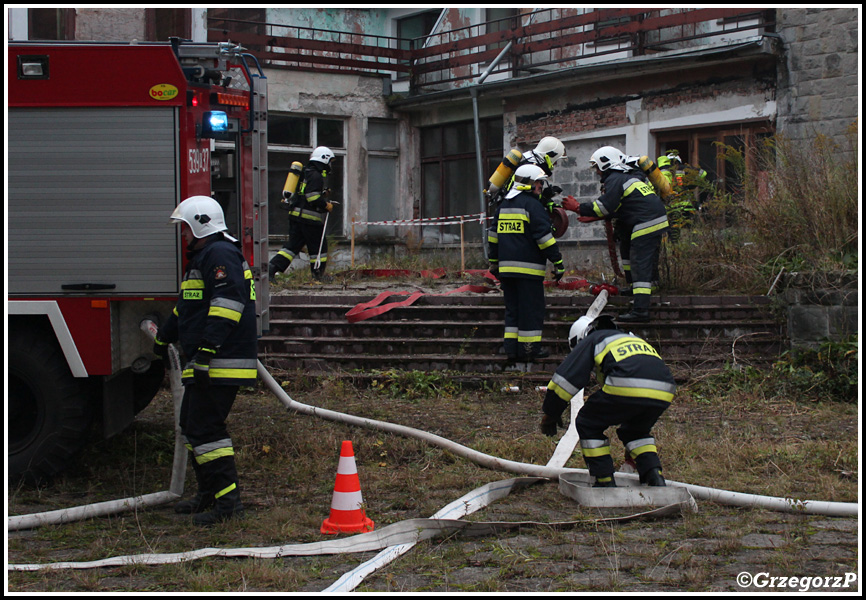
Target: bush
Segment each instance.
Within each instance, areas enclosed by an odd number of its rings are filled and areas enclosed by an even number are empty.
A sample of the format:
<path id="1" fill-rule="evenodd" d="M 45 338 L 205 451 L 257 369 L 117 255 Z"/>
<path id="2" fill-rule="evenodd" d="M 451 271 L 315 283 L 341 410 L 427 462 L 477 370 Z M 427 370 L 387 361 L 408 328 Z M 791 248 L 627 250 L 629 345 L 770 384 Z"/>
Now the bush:
<path id="1" fill-rule="evenodd" d="M 857 267 L 858 207 L 858 183 L 857 126 L 855 122 L 849 130 L 851 149 L 842 149 L 825 136 L 819 135 L 808 145 L 797 145 L 779 135 L 769 137 L 748 151 L 720 144 L 719 151 L 735 174 L 724 193 L 710 183 L 705 191 L 710 196 L 689 226 L 678 230 L 677 238 L 666 245 L 661 267 L 665 288 L 685 292 L 715 292 L 766 293 L 775 277 L 783 267 L 789 271 L 809 270 L 839 271 Z"/>
<path id="2" fill-rule="evenodd" d="M 781 359 L 774 364 L 773 369 L 780 386 L 784 386 L 791 393 L 813 401 L 838 401 L 856 403 L 858 399 L 858 336 L 854 335 L 841 342 L 833 342 L 827 341 L 821 344 L 818 350 L 809 350 L 799 349 L 785 353 Z"/>

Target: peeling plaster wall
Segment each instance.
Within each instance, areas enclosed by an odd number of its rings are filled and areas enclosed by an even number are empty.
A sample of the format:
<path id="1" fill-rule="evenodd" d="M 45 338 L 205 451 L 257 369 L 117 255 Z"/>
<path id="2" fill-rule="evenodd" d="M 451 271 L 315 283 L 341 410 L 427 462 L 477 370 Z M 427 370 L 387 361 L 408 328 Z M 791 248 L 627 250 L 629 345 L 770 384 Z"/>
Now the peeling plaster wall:
<path id="1" fill-rule="evenodd" d="M 388 21 L 386 9 L 343 8 L 336 10 L 332 8 L 267 8 L 266 13 L 267 23 L 282 24 L 293 26 L 347 32 L 363 33 L 371 35 L 392 35 L 387 30 Z"/>
<path id="2" fill-rule="evenodd" d="M 143 40 L 145 35 L 145 11 L 141 8 L 76 8 L 76 39 L 90 41 L 120 41 L 127 42 L 134 39 Z"/>
<path id="3" fill-rule="evenodd" d="M 346 210 L 346 235 L 350 234 L 349 228 L 353 216 L 358 221 L 367 220 L 367 154 L 366 133 L 369 119 L 395 119 L 394 113 L 387 107 L 383 93 L 382 78 L 369 76 L 321 74 L 280 69 L 267 70 L 269 96 L 268 105 L 269 113 L 290 113 L 299 115 L 345 119 L 345 133 L 346 153 L 344 175 Z M 410 167 L 413 157 L 410 127 L 404 125 L 399 127 L 400 167 L 395 175 L 398 179 L 397 190 L 411 189 L 415 186 L 414 175 L 415 170 Z M 408 208 L 399 206 L 400 213 L 393 218 L 411 218 L 411 203 Z M 358 235 L 363 235 L 363 229 L 358 229 Z"/>
<path id="4" fill-rule="evenodd" d="M 765 64 L 747 64 L 703 70 L 692 66 L 663 77 L 637 77 L 600 84 L 565 87 L 533 95 L 510 98 L 504 104 L 506 146 L 528 151 L 544 136 L 553 135 L 565 142 L 567 157 L 558 161 L 552 183 L 563 188 L 563 195 L 572 195 L 583 203 L 596 199 L 600 192 L 600 181 L 588 166 L 589 157 L 599 147 L 611 145 L 630 155 L 655 155 L 656 133 L 672 129 L 719 125 L 747 121 L 776 122 L 775 69 Z M 580 224 L 571 213 L 569 229 L 561 240 L 594 243 L 597 253 L 579 252 L 575 266 L 589 266 L 599 263 L 598 243 L 607 240 L 602 223 Z M 601 261 L 606 260 L 606 248 L 602 249 Z"/>

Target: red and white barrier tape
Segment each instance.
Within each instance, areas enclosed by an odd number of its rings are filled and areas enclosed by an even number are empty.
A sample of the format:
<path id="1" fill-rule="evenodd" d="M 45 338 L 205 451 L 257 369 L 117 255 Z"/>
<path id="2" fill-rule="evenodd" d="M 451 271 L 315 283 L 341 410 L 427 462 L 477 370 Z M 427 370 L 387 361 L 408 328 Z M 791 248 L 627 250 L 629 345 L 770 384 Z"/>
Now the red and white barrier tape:
<path id="1" fill-rule="evenodd" d="M 353 225 L 390 225 L 401 226 L 422 225 L 426 224 L 435 225 L 446 225 L 468 223 L 490 219 L 485 213 L 478 213 L 476 214 L 416 219 L 397 220 L 385 221 L 366 221 L 362 222 L 356 221 Z"/>

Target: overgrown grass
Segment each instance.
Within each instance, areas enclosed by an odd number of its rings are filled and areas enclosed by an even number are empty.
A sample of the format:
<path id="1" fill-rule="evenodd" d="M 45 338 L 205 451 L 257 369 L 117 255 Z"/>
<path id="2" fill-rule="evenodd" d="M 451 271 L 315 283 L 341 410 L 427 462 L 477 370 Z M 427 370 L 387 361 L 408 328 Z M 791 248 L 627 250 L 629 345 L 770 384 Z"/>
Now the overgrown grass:
<path id="1" fill-rule="evenodd" d="M 731 146 L 720 146 L 719 151 L 736 176 L 729 180 L 727 193 L 708 183 L 702 191 L 708 198 L 691 224 L 681 230 L 678 238 L 666 245 L 662 269 L 666 289 L 684 292 L 715 292 L 766 293 L 782 267 L 789 271 L 844 271 L 858 268 L 857 241 L 859 228 L 858 199 L 859 194 L 857 128 L 856 122 L 849 129 L 849 147 L 841 148 L 821 134 L 809 144 L 795 144 L 780 135 L 769 137 L 748 152 Z"/>
<path id="2" fill-rule="evenodd" d="M 228 423 L 236 448 L 247 519 L 206 529 L 197 528 L 166 506 L 9 535 L 9 562 L 14 564 L 98 559 L 129 554 L 179 552 L 208 547 L 260 547 L 325 540 L 318 528 L 328 515 L 342 440 L 352 440 L 367 513 L 380 527 L 409 518 L 426 517 L 482 484 L 515 476 L 490 470 L 423 441 L 289 412 L 266 390 L 248 388 L 241 393 Z M 667 521 L 588 526 L 567 530 L 539 527 L 482 539 L 457 536 L 425 542 L 363 584 L 361 591 L 512 591 L 649 590 L 709 590 L 717 577 L 704 561 L 741 560 L 746 552 L 736 541 L 749 532 L 790 532 L 791 544 L 760 555 L 763 562 L 793 550 L 810 549 L 783 559 L 793 572 L 802 572 L 815 554 L 801 531 L 808 518 L 700 503 L 701 513 Z M 756 372 L 733 370 L 685 384 L 655 432 L 666 475 L 671 480 L 742 492 L 820 500 L 855 502 L 858 496 L 857 404 L 807 395 L 794 396 Z M 312 378 L 301 372 L 276 373 L 294 400 L 314 406 L 413 427 L 508 460 L 545 465 L 557 442 L 538 433 L 542 394 L 533 388 L 516 393 L 462 387 L 432 376 L 382 374 L 387 385 L 358 386 L 348 377 Z M 210 559 L 181 564 L 72 571 L 9 572 L 9 591 L 271 591 L 319 591 L 374 553 L 289 558 L 276 560 Z M 69 473 L 39 488 L 13 486 L 8 494 L 9 514 L 28 513 L 165 490 L 169 482 L 172 410 L 165 392 L 124 435 L 91 445 Z M 472 520 L 552 522 L 598 518 L 599 514 L 565 499 L 551 483 L 529 489 L 473 515 Z M 616 460 L 622 459 L 622 449 L 611 432 Z M 584 467 L 577 452 L 567 466 Z"/>

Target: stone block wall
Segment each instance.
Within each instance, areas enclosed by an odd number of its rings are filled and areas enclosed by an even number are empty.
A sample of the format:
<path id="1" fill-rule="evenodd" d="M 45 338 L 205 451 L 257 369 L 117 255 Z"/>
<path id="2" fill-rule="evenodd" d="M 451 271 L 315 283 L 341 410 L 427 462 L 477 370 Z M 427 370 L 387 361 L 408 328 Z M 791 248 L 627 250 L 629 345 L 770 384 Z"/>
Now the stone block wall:
<path id="1" fill-rule="evenodd" d="M 857 333 L 859 329 L 859 304 L 857 273 L 834 274 L 820 273 L 792 273 L 783 279 L 780 296 L 787 310 L 788 334 L 792 347 L 816 348 L 824 341 L 839 341 Z"/>
<path id="2" fill-rule="evenodd" d="M 848 129 L 857 121 L 859 89 L 859 9 L 854 6 L 846 8 L 777 8 L 778 33 L 784 44 L 784 65 L 779 66 L 777 131 L 794 140 L 812 140 L 819 133 L 830 137 L 844 150 L 849 150 Z"/>

